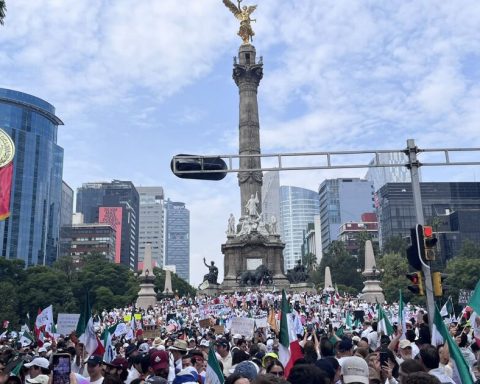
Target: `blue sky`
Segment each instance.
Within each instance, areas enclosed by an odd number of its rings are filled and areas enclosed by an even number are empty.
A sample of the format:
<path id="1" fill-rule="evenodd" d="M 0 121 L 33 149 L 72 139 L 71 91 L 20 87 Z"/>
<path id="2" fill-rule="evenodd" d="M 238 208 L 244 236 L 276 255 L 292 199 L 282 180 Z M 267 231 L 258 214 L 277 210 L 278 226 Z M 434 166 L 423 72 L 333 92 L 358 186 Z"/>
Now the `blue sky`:
<path id="1" fill-rule="evenodd" d="M 235 35 L 239 25 L 220 0 L 143 0 L 135 2 L 123 0 L 10 0 L 4 27 L 0 28 L 0 86 L 33 94 L 55 105 L 58 115 L 66 124 L 59 129 L 59 144 L 65 149 L 64 178 L 74 189 L 88 181 L 130 179 L 137 185 L 162 185 L 170 199 L 185 202 L 191 211 L 191 230 L 192 282 L 198 283 L 206 271 L 194 269 L 204 256 L 223 264 L 220 249 L 230 212 L 239 217 L 239 192 L 234 174 L 220 182 L 185 181 L 175 178 L 168 169 L 171 156 L 177 153 L 236 153 L 238 149 L 238 91 L 231 77 L 233 58 L 242 40 Z M 259 91 L 262 152 L 266 153 L 384 148 L 404 148 L 407 138 L 415 138 L 420 147 L 480 147 L 480 3 L 475 0 L 443 1 L 251 0 L 257 4 L 254 45 L 264 60 L 264 75 Z M 286 172 L 281 175 L 281 183 L 316 189 L 323 179 L 344 176 L 364 176 L 365 170 L 324 172 Z M 476 167 L 422 170 L 424 180 L 478 181 L 480 175 Z"/>

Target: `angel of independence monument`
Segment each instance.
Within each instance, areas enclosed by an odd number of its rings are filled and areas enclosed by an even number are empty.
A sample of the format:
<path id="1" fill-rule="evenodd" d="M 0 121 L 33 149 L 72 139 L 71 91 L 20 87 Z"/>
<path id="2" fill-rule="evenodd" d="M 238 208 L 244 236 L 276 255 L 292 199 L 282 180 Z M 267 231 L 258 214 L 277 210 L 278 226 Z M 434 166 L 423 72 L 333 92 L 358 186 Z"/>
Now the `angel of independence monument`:
<path id="1" fill-rule="evenodd" d="M 261 211 L 261 190 L 263 175 L 261 171 L 253 171 L 261 168 L 261 161 L 259 156 L 240 157 L 240 171 L 238 176 L 241 198 L 241 215 L 237 225 L 232 214 L 230 217 L 227 232 L 227 241 L 221 247 L 224 258 L 224 279 L 220 289 L 227 291 L 248 289 L 248 287 L 273 286 L 277 288 L 288 287 L 289 283 L 284 273 L 283 249 L 285 245 L 281 240 L 276 227 L 276 217 L 266 224 Z M 239 90 L 239 155 L 260 155 L 260 147 L 259 122 L 257 94 L 258 87 L 263 76 L 263 66 L 262 59 L 257 60 L 255 47 L 250 43 L 254 33 L 251 27 L 251 14 L 257 6 L 241 6 L 241 0 L 235 6 L 230 0 L 223 0 L 224 3 L 240 21 L 240 29 L 238 33 L 244 43 L 239 48 L 238 57 L 234 58 L 233 78 Z"/>

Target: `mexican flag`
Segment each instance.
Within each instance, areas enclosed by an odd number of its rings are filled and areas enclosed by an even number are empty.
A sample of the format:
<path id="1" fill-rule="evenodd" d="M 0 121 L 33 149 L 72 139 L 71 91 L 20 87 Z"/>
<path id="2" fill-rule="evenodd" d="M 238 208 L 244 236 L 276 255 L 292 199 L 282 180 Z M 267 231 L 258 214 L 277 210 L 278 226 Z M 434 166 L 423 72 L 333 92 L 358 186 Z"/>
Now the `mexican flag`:
<path id="1" fill-rule="evenodd" d="M 346 317 L 346 328 L 348 329 L 352 329 L 352 319 L 350 311 L 348 311 Z"/>
<path id="2" fill-rule="evenodd" d="M 219 364 L 214 351 L 210 346 L 208 356 L 206 373 L 205 380 L 205 384 L 223 384 L 225 380 Z"/>
<path id="3" fill-rule="evenodd" d="M 385 313 L 385 312 L 379 303 L 377 304 L 378 320 L 378 328 L 377 328 L 380 333 L 380 331 L 382 332 L 386 335 L 391 336 L 394 332 L 393 326 L 392 326 Z"/>
<path id="4" fill-rule="evenodd" d="M 473 384 L 474 380 L 470 371 L 469 367 L 464 358 L 456 343 L 450 335 L 444 323 L 441 315 L 437 307 L 435 307 L 432 335 L 432 345 L 440 345 L 446 343 L 448 347 L 450 355 L 455 363 L 453 376 L 459 378 L 462 384 Z"/>
<path id="5" fill-rule="evenodd" d="M 480 313 L 480 280 L 479 280 L 474 291 L 472 296 L 468 304 L 474 311 L 471 315 L 470 318 L 471 325 L 473 329 L 473 335 L 475 339 L 478 346 L 480 347 L 480 319 L 479 321 Z"/>
<path id="6" fill-rule="evenodd" d="M 279 338 L 279 359 L 285 368 L 285 377 L 287 377 L 296 360 L 303 357 L 303 354 L 296 334 L 294 321 L 291 310 L 287 301 L 285 290 L 282 290 L 281 314 Z"/>
<path id="7" fill-rule="evenodd" d="M 116 353 L 115 349 L 112 344 L 112 335 L 114 334 L 118 324 L 114 324 L 113 326 L 105 328 L 101 336 L 103 347 L 105 351 L 103 357 L 104 362 L 109 363 L 116 357 Z"/>
<path id="8" fill-rule="evenodd" d="M 441 316 L 444 317 L 450 316 L 454 315 L 454 310 L 452 300 L 450 296 L 442 307 L 440 311 Z"/>
<path id="9" fill-rule="evenodd" d="M 86 299 L 83 310 L 78 321 L 76 330 L 76 334 L 80 343 L 83 343 L 88 354 L 89 355 L 94 354 L 99 346 L 103 348 L 95 332 L 93 318 L 91 314 L 91 308 L 88 293 Z M 99 355 L 103 355 L 104 351 L 97 354 Z"/>
<path id="10" fill-rule="evenodd" d="M 51 305 L 42 310 L 39 308 L 37 317 L 36 318 L 34 326 L 34 330 L 35 336 L 37 340 L 37 345 L 42 346 L 46 337 L 50 337 L 52 335 L 53 317 L 53 306 Z"/>

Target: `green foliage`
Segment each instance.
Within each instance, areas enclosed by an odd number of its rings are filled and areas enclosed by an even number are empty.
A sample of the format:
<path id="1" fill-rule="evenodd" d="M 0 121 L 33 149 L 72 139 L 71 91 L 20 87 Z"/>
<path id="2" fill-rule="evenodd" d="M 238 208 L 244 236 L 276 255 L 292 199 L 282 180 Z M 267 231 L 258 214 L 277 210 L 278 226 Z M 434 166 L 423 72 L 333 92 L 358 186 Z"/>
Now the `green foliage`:
<path id="1" fill-rule="evenodd" d="M 333 241 L 330 245 L 328 251 L 323 254 L 320 266 L 319 271 L 313 274 L 312 275 L 312 282 L 321 285 L 324 280 L 324 276 L 319 275 L 325 271 L 325 267 L 329 266 L 331 271 L 333 283 L 356 289 L 357 291 L 362 289 L 363 285 L 361 273 L 357 272 L 358 265 L 357 258 L 349 254 L 345 247 L 345 244 L 341 241 Z"/>
<path id="2" fill-rule="evenodd" d="M 110 309 L 114 307 L 122 307 L 135 302 L 139 289 L 139 285 L 134 273 L 125 266 L 109 262 L 103 255 L 92 255 L 83 259 L 77 264 L 70 258 L 62 258 L 55 262 L 52 268 L 44 266 L 34 266 L 24 270 L 24 262 L 20 260 L 9 260 L 0 257 L 0 320 L 9 320 L 15 328 L 23 323 L 28 313 L 32 322 L 35 318 L 39 308 L 45 308 L 52 303 L 54 311 L 54 318 L 59 312 L 79 313 L 88 291 L 94 310 Z M 174 289 L 178 289 L 180 294 L 187 292 L 194 292 L 193 288 L 175 275 L 172 277 Z"/>
<path id="3" fill-rule="evenodd" d="M 394 253 L 395 254 L 402 255 L 402 256 L 406 254 L 406 250 L 409 244 L 408 245 L 407 241 L 399 235 L 397 235 L 387 239 L 383 245 L 382 252 L 382 254 L 390 254 Z"/>
<path id="4" fill-rule="evenodd" d="M 308 253 L 302 256 L 302 266 L 303 264 L 308 272 L 309 270 L 309 272 L 315 269 L 317 264 L 316 256 L 312 253 Z"/>
<path id="5" fill-rule="evenodd" d="M 406 257 L 395 253 L 387 253 L 378 262 L 379 268 L 384 269 L 381 285 L 383 289 L 386 301 L 389 303 L 399 300 L 399 290 L 402 289 L 403 299 L 405 303 L 410 302 L 416 304 L 422 303 L 424 299 L 417 296 L 410 292 L 407 288 L 410 282 L 405 276 L 408 272 L 408 263 Z"/>
<path id="6" fill-rule="evenodd" d="M 480 258 L 462 257 L 459 256 L 448 261 L 445 273 L 447 274 L 447 278 L 445 279 L 444 284 L 447 288 L 444 294 L 446 297 L 451 295 L 454 303 L 458 303 L 458 294 L 460 289 L 473 290 L 478 282 L 480 275 Z"/>
<path id="7" fill-rule="evenodd" d="M 188 283 L 184 280 L 179 277 L 174 273 L 171 273 L 172 288 L 175 293 L 181 296 L 185 295 L 189 295 L 193 296 L 196 294 L 196 290 Z M 166 272 L 159 268 L 154 268 L 155 282 L 154 280 L 155 289 L 159 296 L 161 296 L 165 287 L 165 280 Z"/>
<path id="8" fill-rule="evenodd" d="M 463 240 L 462 246 L 459 252 L 458 257 L 463 258 L 474 259 L 479 257 L 480 255 L 480 246 L 468 239 L 467 238 L 464 242 Z"/>

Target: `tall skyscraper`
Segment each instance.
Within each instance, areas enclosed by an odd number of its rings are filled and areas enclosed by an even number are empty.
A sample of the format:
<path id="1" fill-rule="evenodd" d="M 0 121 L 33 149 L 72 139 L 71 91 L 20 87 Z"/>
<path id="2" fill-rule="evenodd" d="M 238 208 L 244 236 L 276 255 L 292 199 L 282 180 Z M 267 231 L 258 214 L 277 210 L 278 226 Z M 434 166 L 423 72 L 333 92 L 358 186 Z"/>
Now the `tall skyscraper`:
<path id="1" fill-rule="evenodd" d="M 319 203 L 318 194 L 314 191 L 302 188 L 291 186 L 280 186 L 280 225 L 282 232 L 282 239 L 285 243 L 285 249 L 283 250 L 285 271 L 293 268 L 297 260 L 301 260 L 304 230 L 306 229 L 308 224 L 314 222 L 314 216 L 319 214 Z"/>
<path id="2" fill-rule="evenodd" d="M 188 282 L 189 278 L 190 252 L 190 211 L 185 207 L 185 203 L 179 202 L 172 202 L 169 198 L 165 203 L 165 245 L 165 265 L 175 265 L 177 275 Z"/>
<path id="3" fill-rule="evenodd" d="M 434 230 L 444 232 L 459 231 L 462 226 L 450 221 L 450 217 L 459 216 L 451 214 L 457 211 L 473 211 L 472 216 L 467 220 L 463 221 L 463 228 L 467 228 L 466 222 L 479 213 L 480 205 L 480 183 L 474 182 L 423 182 L 420 186 L 425 223 L 434 226 Z M 378 216 L 381 247 L 390 238 L 395 236 L 410 237 L 410 229 L 417 223 L 413 198 L 411 183 L 387 183 L 378 192 Z M 442 229 L 442 222 L 448 222 L 449 229 Z M 476 221 L 470 221 L 475 226 Z"/>
<path id="4" fill-rule="evenodd" d="M 38 264 L 50 265 L 57 259 L 59 242 L 60 218 L 62 187 L 63 157 L 63 148 L 57 145 L 57 136 L 58 126 L 64 123 L 56 116 L 54 106 L 35 96 L 12 90 L 0 88 L 0 127 L 10 135 L 15 143 L 16 151 L 14 162 L 10 208 L 11 216 L 0 224 L 0 255 L 9 259 L 22 258 L 28 266 Z"/>
<path id="5" fill-rule="evenodd" d="M 349 222 L 360 222 L 362 214 L 375 211 L 374 202 L 374 190 L 373 183 L 368 180 L 356 178 L 341 178 L 337 179 L 326 179 L 320 186 L 319 191 L 320 207 L 322 248 L 324 253 L 327 250 L 331 242 L 339 238 L 341 224 Z"/>
<path id="6" fill-rule="evenodd" d="M 402 167 L 387 167 L 369 168 L 365 176 L 365 178 L 373 183 L 375 192 L 379 190 L 384 185 L 388 183 L 405 182 L 410 182 L 410 177 L 409 170 L 404 166 Z M 408 158 L 404 154 L 396 152 L 391 153 L 383 153 L 379 154 L 378 159 L 380 164 L 400 164 L 404 165 L 408 162 Z M 375 158 L 369 163 L 372 165 L 377 163 Z"/>
<path id="7" fill-rule="evenodd" d="M 272 171 L 270 172 L 265 172 L 263 177 L 262 194 L 262 211 L 264 218 L 265 222 L 269 223 L 271 221 L 271 217 L 274 216 L 278 220 L 280 217 L 280 180 L 278 171 Z"/>
<path id="8" fill-rule="evenodd" d="M 77 212 L 84 214 L 84 223 L 103 223 L 110 224 L 116 231 L 116 245 L 115 262 L 126 265 L 133 270 L 137 269 L 139 218 L 139 196 L 135 187 L 132 182 L 128 181 L 113 180 L 111 183 L 85 183 L 77 191 Z"/>
<path id="9" fill-rule="evenodd" d="M 72 223 L 73 208 L 74 192 L 72 188 L 64 181 L 62 181 L 61 209 L 60 222 L 60 227 L 71 225 Z"/>
<path id="10" fill-rule="evenodd" d="M 139 231 L 139 243 L 138 260 L 140 264 L 143 261 L 146 243 L 151 243 L 152 260 L 156 266 L 161 267 L 164 265 L 164 249 L 163 245 L 164 231 L 164 211 L 163 207 L 164 199 L 164 192 L 162 187 L 136 187 L 139 194 L 140 202 Z"/>

